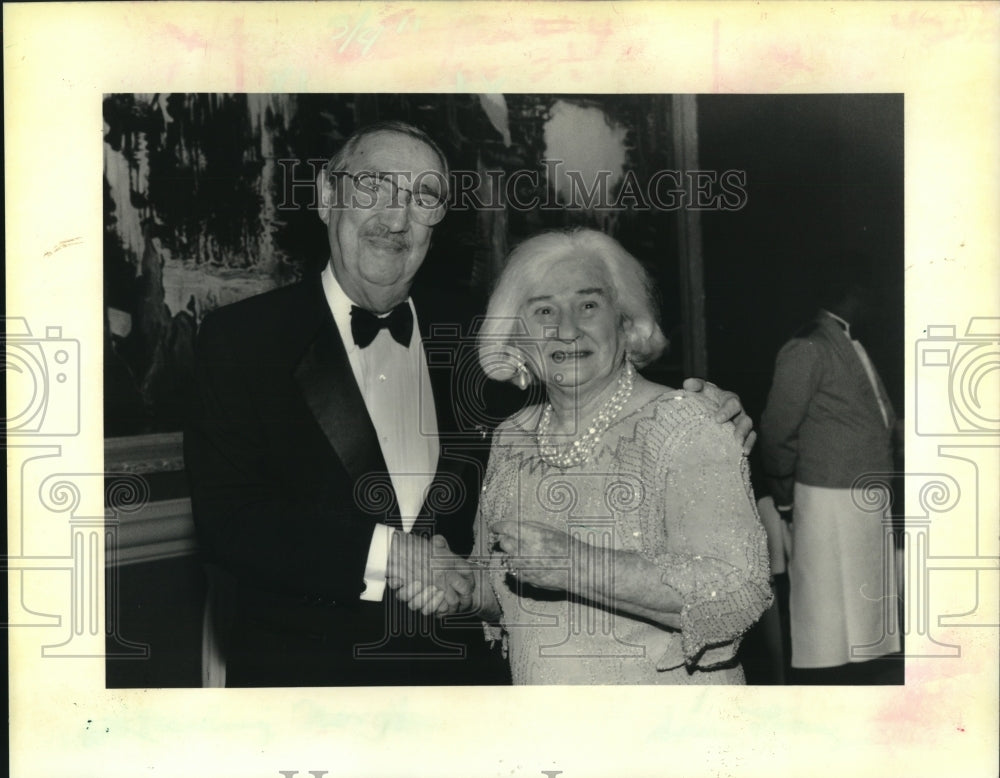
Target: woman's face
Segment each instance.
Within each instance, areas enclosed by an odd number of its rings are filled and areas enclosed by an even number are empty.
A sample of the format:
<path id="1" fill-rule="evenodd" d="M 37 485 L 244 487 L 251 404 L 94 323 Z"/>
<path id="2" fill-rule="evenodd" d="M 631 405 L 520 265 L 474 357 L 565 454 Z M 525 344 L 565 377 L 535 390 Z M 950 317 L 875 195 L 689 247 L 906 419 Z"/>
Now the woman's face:
<path id="1" fill-rule="evenodd" d="M 601 262 L 595 258 L 571 256 L 554 262 L 540 282 L 530 290 L 528 299 L 522 304 L 521 313 L 527 326 L 529 340 L 520 344 L 534 373 L 546 386 L 571 387 L 599 390 L 615 377 L 625 349 L 625 336 L 621 326 L 621 316 L 613 304 L 611 284 Z"/>

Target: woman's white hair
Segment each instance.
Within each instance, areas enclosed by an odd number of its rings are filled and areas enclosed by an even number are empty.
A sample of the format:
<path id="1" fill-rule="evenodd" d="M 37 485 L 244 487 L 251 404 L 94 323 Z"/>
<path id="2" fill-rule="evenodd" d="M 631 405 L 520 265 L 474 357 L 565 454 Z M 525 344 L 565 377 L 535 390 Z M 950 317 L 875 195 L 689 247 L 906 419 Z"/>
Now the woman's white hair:
<path id="1" fill-rule="evenodd" d="M 522 315 L 522 307 L 555 262 L 572 256 L 597 258 L 601 263 L 608 277 L 610 302 L 620 315 L 628 358 L 639 368 L 657 359 L 667 347 L 667 341 L 659 325 L 652 279 L 638 260 L 625 250 L 616 240 L 597 230 L 576 228 L 570 230 L 541 233 L 524 241 L 512 251 L 490 297 L 485 319 L 479 333 L 479 360 L 487 376 L 500 381 L 523 381 L 524 372 L 519 372 L 520 366 L 530 362 L 514 342 L 528 333 Z"/>

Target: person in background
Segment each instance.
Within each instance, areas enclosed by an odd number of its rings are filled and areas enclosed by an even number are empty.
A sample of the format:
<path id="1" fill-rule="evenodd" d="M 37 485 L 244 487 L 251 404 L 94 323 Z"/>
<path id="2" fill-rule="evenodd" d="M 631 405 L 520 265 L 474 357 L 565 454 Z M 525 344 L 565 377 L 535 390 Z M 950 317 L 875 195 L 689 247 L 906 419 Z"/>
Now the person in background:
<path id="1" fill-rule="evenodd" d="M 899 630 L 891 628 L 896 619 L 897 593 L 892 556 L 889 483 L 893 469 L 893 441 L 897 420 L 880 376 L 857 336 L 877 303 L 876 288 L 869 280 L 870 268 L 866 258 L 849 254 L 829 263 L 823 276 L 821 309 L 779 352 L 761 427 L 761 454 L 769 489 L 780 517 L 791 525 L 793 538 L 789 566 L 792 682 L 833 684 L 902 683 Z"/>

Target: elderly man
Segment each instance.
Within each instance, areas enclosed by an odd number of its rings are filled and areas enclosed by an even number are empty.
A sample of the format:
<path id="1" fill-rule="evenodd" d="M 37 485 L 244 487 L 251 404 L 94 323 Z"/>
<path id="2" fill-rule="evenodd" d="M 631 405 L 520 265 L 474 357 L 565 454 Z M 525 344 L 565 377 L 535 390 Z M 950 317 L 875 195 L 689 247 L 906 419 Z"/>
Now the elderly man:
<path id="1" fill-rule="evenodd" d="M 331 259 L 320 275 L 221 309 L 202 322 L 197 355 L 197 398 L 185 439 L 196 524 L 207 559 L 234 587 L 234 610 L 225 648 L 228 686 L 484 684 L 510 681 L 502 658 L 488 646 L 474 617 L 460 617 L 470 608 L 477 578 L 462 556 L 469 553 L 483 460 L 483 442 L 459 450 L 448 444 L 460 430 L 455 414 L 461 403 L 451 364 L 426 357 L 433 349 L 454 348 L 456 327 L 440 328 L 463 323 L 454 301 L 409 294 L 436 227 L 446 213 L 448 169 L 444 154 L 428 136 L 409 125 L 393 122 L 366 127 L 349 139 L 320 176 L 321 216 L 327 228 Z M 719 417 L 741 414 L 738 401 L 731 394 Z M 749 420 L 741 415 L 738 435 L 749 436 Z"/>

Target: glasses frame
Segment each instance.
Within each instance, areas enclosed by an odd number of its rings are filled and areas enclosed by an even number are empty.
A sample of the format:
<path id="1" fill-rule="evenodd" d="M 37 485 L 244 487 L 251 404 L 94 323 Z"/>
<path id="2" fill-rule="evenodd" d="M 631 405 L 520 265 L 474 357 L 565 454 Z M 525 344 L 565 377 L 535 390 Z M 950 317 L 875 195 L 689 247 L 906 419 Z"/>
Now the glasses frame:
<path id="1" fill-rule="evenodd" d="M 400 186 L 393 178 L 402 174 L 366 170 L 355 173 L 343 170 L 328 171 L 331 180 L 336 177 L 349 177 L 356 189 L 369 195 L 373 198 L 370 204 L 351 203 L 355 206 L 377 208 L 380 197 L 384 196 L 383 182 L 387 182 L 392 188 L 390 194 L 390 205 L 400 205 L 400 191 L 410 194 L 409 200 L 406 206 L 412 219 L 423 226 L 432 227 L 440 223 L 448 212 L 448 197 L 444 194 L 438 195 L 439 203 L 431 208 L 419 204 L 418 195 L 427 194 L 422 192 L 415 195 L 413 189 Z M 364 179 L 374 179 L 374 185 Z M 425 175 L 431 175 L 423 173 L 416 178 Z"/>

